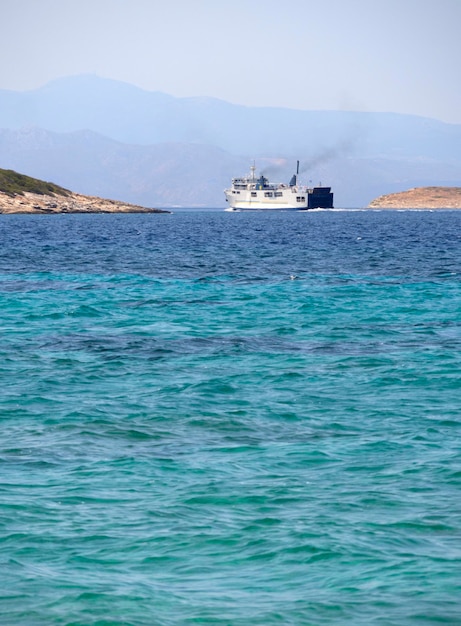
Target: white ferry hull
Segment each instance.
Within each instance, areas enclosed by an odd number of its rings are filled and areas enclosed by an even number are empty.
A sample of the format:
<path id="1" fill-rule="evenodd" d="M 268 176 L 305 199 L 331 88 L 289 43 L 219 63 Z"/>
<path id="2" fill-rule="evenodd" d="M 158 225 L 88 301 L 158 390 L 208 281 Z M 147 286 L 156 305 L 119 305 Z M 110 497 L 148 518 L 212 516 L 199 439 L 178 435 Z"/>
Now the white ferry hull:
<path id="1" fill-rule="evenodd" d="M 249 204 L 242 203 L 238 203 L 229 210 L 242 211 L 273 210 L 279 210 L 292 211 L 301 210 L 297 207 L 288 207 L 285 205 L 270 205 L 272 206 L 264 205 L 255 205 L 255 203 L 247 203 Z"/>
<path id="2" fill-rule="evenodd" d="M 307 202 L 300 202 L 296 204 L 285 202 L 276 201 L 272 202 L 265 201 L 237 199 L 230 194 L 226 193 L 226 197 L 230 210 L 291 210 L 289 211 L 307 209 Z"/>

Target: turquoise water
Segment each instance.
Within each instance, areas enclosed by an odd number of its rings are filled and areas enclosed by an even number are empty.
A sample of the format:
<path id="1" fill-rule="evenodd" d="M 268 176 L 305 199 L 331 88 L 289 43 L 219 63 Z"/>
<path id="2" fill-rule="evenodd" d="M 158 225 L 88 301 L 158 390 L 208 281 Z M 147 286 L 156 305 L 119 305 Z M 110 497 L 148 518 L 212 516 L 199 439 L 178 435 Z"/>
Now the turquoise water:
<path id="1" fill-rule="evenodd" d="M 461 212 L 369 211 L 258 214 L 184 211 L 169 215 L 114 215 L 2 216 L 0 221 L 1 375 L 0 506 L 0 623 L 10 626 L 99 625 L 366 625 L 461 624 L 461 384 Z"/>

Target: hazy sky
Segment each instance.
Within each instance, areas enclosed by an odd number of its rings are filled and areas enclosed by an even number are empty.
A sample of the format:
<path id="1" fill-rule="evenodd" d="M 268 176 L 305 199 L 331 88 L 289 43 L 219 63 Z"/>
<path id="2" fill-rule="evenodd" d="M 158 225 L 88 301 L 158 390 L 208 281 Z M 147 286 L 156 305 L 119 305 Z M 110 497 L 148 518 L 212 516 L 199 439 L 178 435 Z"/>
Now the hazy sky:
<path id="1" fill-rule="evenodd" d="M 58 77 L 89 73 L 130 83 L 150 91 L 161 91 L 176 96 L 214 96 L 236 104 L 312 109 L 331 109 L 412 113 L 461 124 L 461 0 L 0 0 L 1 31 L 0 44 L 0 88 L 16 90 L 34 89 Z"/>

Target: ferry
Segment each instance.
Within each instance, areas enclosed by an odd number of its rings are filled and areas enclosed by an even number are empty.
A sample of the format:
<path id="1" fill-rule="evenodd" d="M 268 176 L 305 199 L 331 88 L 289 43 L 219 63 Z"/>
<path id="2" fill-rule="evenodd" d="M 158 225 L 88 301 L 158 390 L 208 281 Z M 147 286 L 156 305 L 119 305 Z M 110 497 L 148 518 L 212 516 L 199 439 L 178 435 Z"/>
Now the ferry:
<path id="1" fill-rule="evenodd" d="M 280 183 L 272 183 L 263 175 L 257 176 L 255 164 L 251 166 L 249 175 L 232 179 L 232 185 L 223 191 L 228 205 L 227 211 L 252 210 L 305 210 L 317 208 L 333 208 L 333 194 L 330 187 L 319 186 L 315 187 L 309 187 L 298 184 L 299 170 L 299 160 L 296 171 L 288 184 Z"/>

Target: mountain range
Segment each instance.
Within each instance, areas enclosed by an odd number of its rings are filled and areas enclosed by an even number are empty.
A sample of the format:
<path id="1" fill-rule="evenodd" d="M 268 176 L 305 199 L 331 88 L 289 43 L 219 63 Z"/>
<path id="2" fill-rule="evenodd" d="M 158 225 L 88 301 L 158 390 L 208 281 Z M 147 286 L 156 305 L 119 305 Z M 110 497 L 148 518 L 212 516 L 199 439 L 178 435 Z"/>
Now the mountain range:
<path id="1" fill-rule="evenodd" d="M 332 185 L 336 207 L 359 207 L 367 205 L 377 196 L 419 186 L 459 186 L 461 179 L 461 126 L 412 115 L 347 111 L 312 111 L 265 107 L 247 107 L 211 98 L 177 98 L 163 93 L 146 91 L 122 82 L 85 75 L 59 79 L 35 90 L 24 92 L 0 90 L 0 167 L 14 170 L 88 194 L 120 199 L 132 203 L 158 207 L 197 206 L 225 208 L 223 190 L 234 176 L 245 174 L 254 160 L 258 169 L 275 181 L 288 181 L 300 160 L 301 182 Z"/>

